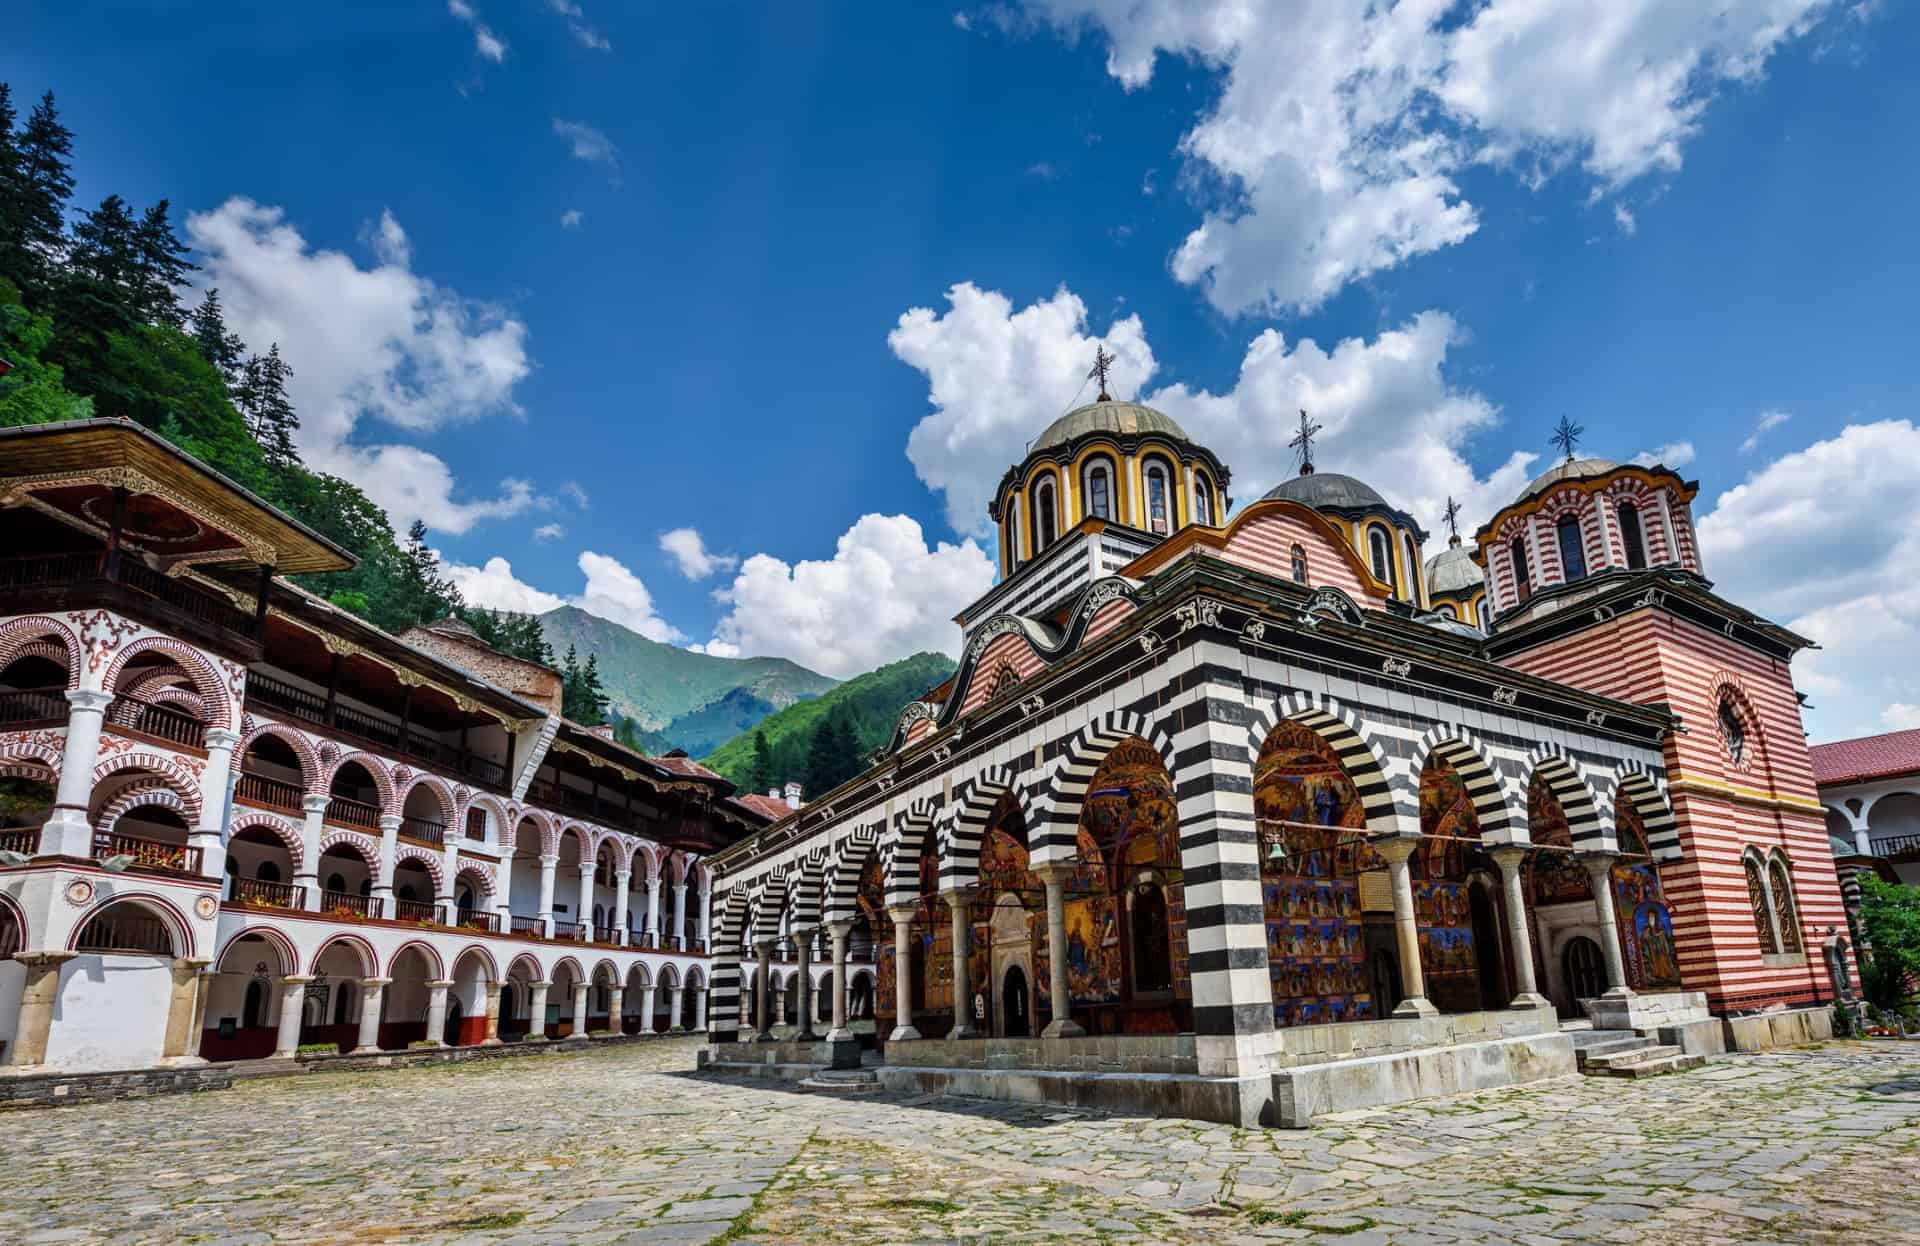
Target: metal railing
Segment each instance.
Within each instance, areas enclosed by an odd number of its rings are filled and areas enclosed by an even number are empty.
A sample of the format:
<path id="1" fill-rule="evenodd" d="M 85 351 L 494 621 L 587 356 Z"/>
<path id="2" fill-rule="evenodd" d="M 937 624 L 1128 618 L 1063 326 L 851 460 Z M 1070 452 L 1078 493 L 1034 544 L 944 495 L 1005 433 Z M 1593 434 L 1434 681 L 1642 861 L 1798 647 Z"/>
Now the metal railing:
<path id="1" fill-rule="evenodd" d="M 432 845 L 436 847 L 443 846 L 445 838 L 445 825 L 439 822 L 419 817 L 409 816 L 402 818 L 399 833 L 404 837 Z"/>
<path id="2" fill-rule="evenodd" d="M 492 933 L 499 933 L 498 915 L 492 912 L 466 911 L 459 914 L 458 927 L 464 929 L 476 930 Z"/>
<path id="3" fill-rule="evenodd" d="M 430 901 L 396 899 L 394 903 L 396 920 L 419 923 L 439 923 L 436 903 Z"/>
<path id="4" fill-rule="evenodd" d="M 1920 834 L 1885 836 L 1872 835 L 1870 831 L 1869 844 L 1876 855 L 1891 858 L 1908 854 L 1920 854 Z"/>
<path id="5" fill-rule="evenodd" d="M 362 896 L 334 890 L 322 890 L 320 911 L 327 914 L 366 917 L 372 916 L 374 902 L 370 896 Z"/>
<path id="6" fill-rule="evenodd" d="M 565 939 L 578 940 L 584 928 L 581 923 L 556 919 L 554 919 L 554 937 L 558 939 Z"/>
<path id="7" fill-rule="evenodd" d="M 121 856 L 132 857 L 129 868 L 195 874 L 200 873 L 202 854 L 200 849 L 183 843 L 172 843 L 123 834 L 96 836 L 93 855 L 99 859 Z"/>
<path id="8" fill-rule="evenodd" d="M 326 820 L 333 821 L 377 831 L 379 830 L 380 810 L 375 806 L 349 798 L 334 796 L 329 801 L 325 815 Z"/>
<path id="9" fill-rule="evenodd" d="M 0 726 L 11 727 L 54 726 L 63 725 L 67 720 L 69 708 L 64 688 L 0 689 Z"/>
<path id="10" fill-rule="evenodd" d="M 232 899 L 238 902 L 288 909 L 298 909 L 302 907 L 302 893 L 304 889 L 290 883 L 259 879 L 237 878 L 232 881 Z"/>
<path id="11" fill-rule="evenodd" d="M 544 922 L 539 916 L 529 916 L 513 915 L 510 919 L 510 931 L 514 934 L 540 937 L 544 936 Z"/>
<path id="12" fill-rule="evenodd" d="M 299 785 L 252 772 L 243 772 L 236 783 L 235 798 L 244 802 L 293 811 L 303 810 L 304 789 Z"/>
<path id="13" fill-rule="evenodd" d="M 171 743 L 198 749 L 205 748 L 206 725 L 192 715 L 170 706 L 124 695 L 116 698 L 109 712 L 108 720 L 111 724 Z"/>
<path id="14" fill-rule="evenodd" d="M 617 943 L 618 928 L 608 925 L 594 924 L 592 928 L 592 941 L 598 943 L 613 944 Z"/>

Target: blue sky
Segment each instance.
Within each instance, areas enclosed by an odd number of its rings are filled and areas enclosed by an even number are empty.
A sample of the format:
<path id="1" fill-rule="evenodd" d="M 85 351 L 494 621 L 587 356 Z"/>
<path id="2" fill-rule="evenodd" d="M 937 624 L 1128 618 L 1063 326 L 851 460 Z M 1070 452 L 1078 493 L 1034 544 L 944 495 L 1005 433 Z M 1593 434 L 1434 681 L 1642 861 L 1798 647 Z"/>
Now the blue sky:
<path id="1" fill-rule="evenodd" d="M 978 539 L 985 493 L 1034 433 L 1075 398 L 1096 337 L 1121 355 L 1120 388 L 1161 404 L 1231 462 L 1242 501 L 1289 472 L 1283 427 L 1300 405 L 1330 425 L 1321 465 L 1361 475 L 1429 521 L 1450 492 L 1480 521 L 1531 475 L 1562 412 L 1587 426 L 1586 451 L 1622 459 L 1650 452 L 1696 477 L 1709 572 L 1730 596 L 1814 634 L 1825 647 L 1798 667 L 1818 738 L 1920 724 L 1920 681 L 1884 661 L 1920 641 L 1920 543 L 1904 530 L 1919 487 L 1912 205 L 1920 196 L 1920 17 L 1905 7 L 1820 0 L 1619 1 L 1597 29 L 1591 4 L 1409 0 L 1371 16 L 1346 3 L 1284 5 L 1251 20 L 1230 0 L 1168 7 L 1088 0 L 963 7 L 802 3 L 629 7 L 596 0 L 457 0 L 272 11 L 257 5 L 35 5 L 10 15 L 0 72 L 21 98 L 51 87 L 77 137 L 78 199 L 171 197 L 248 340 L 278 340 L 296 368 L 308 457 L 358 479 L 401 520 L 420 513 L 475 600 L 527 609 L 573 599 L 658 637 L 730 652 L 779 653 L 839 676 L 958 638 L 946 619 L 992 575 Z"/>

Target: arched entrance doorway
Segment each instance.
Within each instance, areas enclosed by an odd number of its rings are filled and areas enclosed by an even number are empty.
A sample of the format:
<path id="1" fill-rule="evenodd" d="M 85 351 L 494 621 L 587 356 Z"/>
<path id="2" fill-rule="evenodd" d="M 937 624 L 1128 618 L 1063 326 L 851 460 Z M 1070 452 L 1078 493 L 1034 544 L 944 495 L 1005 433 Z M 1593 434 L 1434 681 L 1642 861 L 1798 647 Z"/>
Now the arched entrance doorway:
<path id="1" fill-rule="evenodd" d="M 1562 952 L 1563 977 L 1574 1000 L 1592 999 L 1602 995 L 1607 990 L 1602 950 L 1596 941 L 1583 934 L 1569 939 Z"/>
<path id="2" fill-rule="evenodd" d="M 1030 1003 L 1027 975 L 1019 964 L 1006 968 L 999 999 L 1003 1037 L 1027 1037 L 1031 1034 Z"/>

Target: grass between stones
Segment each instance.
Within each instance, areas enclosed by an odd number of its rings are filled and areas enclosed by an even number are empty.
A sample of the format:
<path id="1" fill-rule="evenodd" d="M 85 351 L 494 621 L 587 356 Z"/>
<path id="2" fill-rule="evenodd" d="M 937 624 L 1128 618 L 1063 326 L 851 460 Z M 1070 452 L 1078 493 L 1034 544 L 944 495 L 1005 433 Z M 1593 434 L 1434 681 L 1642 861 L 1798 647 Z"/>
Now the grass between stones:
<path id="1" fill-rule="evenodd" d="M 817 1129 L 809 1133 L 808 1137 L 768 1180 L 752 1198 L 747 1208 L 734 1217 L 725 1233 L 710 1242 L 708 1246 L 725 1246 L 744 1239 L 752 1234 L 752 1223 L 769 1191 L 773 1190 L 782 1178 L 801 1160 L 817 1135 Z"/>
<path id="2" fill-rule="evenodd" d="M 451 1230 L 481 1230 L 511 1228 L 520 1224 L 526 1217 L 526 1211 L 514 1210 L 475 1216 L 446 1222 L 440 1228 Z"/>

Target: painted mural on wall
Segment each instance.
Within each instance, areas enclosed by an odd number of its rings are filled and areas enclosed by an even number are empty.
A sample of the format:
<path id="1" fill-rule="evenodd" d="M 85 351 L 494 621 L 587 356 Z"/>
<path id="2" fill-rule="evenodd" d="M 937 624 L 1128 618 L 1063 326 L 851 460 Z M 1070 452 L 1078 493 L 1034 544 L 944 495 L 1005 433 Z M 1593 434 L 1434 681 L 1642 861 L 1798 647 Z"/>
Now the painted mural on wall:
<path id="1" fill-rule="evenodd" d="M 1569 821 L 1560 803 L 1543 776 L 1536 774 L 1529 785 L 1528 799 L 1530 842 L 1549 850 L 1532 852 L 1526 866 L 1529 881 L 1528 896 L 1536 906 L 1578 902 L 1592 903 L 1593 896 L 1584 869 L 1571 850 L 1573 845 Z"/>
<path id="2" fill-rule="evenodd" d="M 1356 790 L 1326 742 L 1304 726 L 1282 722 L 1265 742 L 1255 771 L 1254 800 L 1262 853 L 1262 893 L 1275 1024 L 1285 1026 L 1366 1019 L 1376 1015 L 1366 971 L 1358 879 L 1361 872 L 1383 864 L 1357 833 L 1366 823 Z"/>
<path id="3" fill-rule="evenodd" d="M 1617 811 L 1616 835 L 1623 857 L 1611 872 L 1617 922 L 1628 984 L 1636 990 L 1675 989 L 1681 985 L 1678 960 L 1669 911 L 1665 903 L 1657 868 L 1649 857 L 1644 827 L 1637 812 L 1623 802 Z"/>
<path id="4" fill-rule="evenodd" d="M 1419 801 L 1422 834 L 1428 837 L 1409 860 L 1421 963 L 1430 999 L 1443 1011 L 1464 1011 L 1505 1003 L 1482 999 L 1479 978 L 1479 951 L 1474 934 L 1469 876 L 1471 869 L 1491 865 L 1474 846 L 1481 835 L 1477 815 L 1462 777 L 1451 763 L 1436 757 L 1422 770 Z"/>

